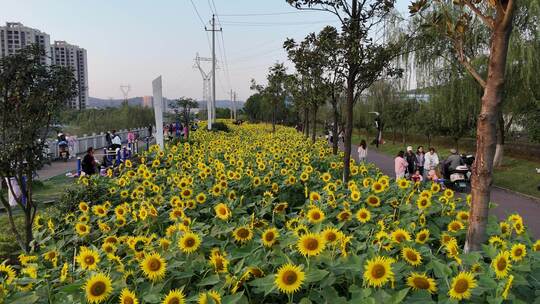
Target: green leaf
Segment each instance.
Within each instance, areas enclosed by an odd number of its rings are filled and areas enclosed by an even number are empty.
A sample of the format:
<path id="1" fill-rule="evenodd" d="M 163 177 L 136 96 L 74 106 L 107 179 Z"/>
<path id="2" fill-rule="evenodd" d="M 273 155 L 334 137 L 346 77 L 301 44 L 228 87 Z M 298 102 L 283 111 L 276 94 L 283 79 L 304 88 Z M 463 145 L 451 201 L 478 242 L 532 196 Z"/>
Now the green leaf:
<path id="1" fill-rule="evenodd" d="M 160 298 L 157 294 L 149 293 L 143 296 L 143 300 L 146 302 L 153 303 L 158 303 L 160 302 Z"/>
<path id="2" fill-rule="evenodd" d="M 218 275 L 213 275 L 208 277 L 207 277 L 198 283 L 197 286 L 201 286 L 214 285 L 221 281 Z"/>
<path id="3" fill-rule="evenodd" d="M 318 282 L 324 278 L 329 272 L 326 270 L 325 270 L 314 268 L 315 269 L 310 269 L 307 273 L 306 278 L 306 282 L 310 283 L 317 282 Z"/>
<path id="4" fill-rule="evenodd" d="M 440 278 L 447 278 L 452 272 L 450 268 L 446 265 L 436 260 L 433 260 L 430 264 L 432 267 L 436 276 Z"/>
<path id="5" fill-rule="evenodd" d="M 401 303 L 404 298 L 405 298 L 408 293 L 410 288 L 407 288 L 403 289 L 393 295 L 392 294 L 391 303 L 395 304 L 400 303 Z"/>
<path id="6" fill-rule="evenodd" d="M 243 296 L 244 291 L 237 293 L 233 295 L 229 295 L 224 297 L 222 301 L 223 304 L 234 304 L 238 302 Z"/>

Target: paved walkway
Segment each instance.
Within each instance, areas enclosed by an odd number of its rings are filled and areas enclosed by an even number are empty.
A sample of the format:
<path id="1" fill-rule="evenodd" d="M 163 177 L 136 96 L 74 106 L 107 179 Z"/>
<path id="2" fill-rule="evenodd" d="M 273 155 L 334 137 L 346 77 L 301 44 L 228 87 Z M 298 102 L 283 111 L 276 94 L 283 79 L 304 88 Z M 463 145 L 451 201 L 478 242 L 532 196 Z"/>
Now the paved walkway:
<path id="1" fill-rule="evenodd" d="M 496 187 L 492 187 L 491 192 L 491 201 L 499 205 L 490 211 L 500 219 L 504 219 L 509 215 L 513 213 L 518 213 L 523 217 L 525 225 L 526 225 L 532 237 L 540 238 L 540 200 L 533 199 L 522 195 L 504 190 Z M 381 169 L 386 174 L 390 176 L 395 176 L 394 169 L 394 164 L 393 157 L 378 152 L 371 148 L 368 152 L 368 161 L 373 163 Z M 358 161 L 357 146 L 353 145 L 352 153 L 356 161 Z"/>

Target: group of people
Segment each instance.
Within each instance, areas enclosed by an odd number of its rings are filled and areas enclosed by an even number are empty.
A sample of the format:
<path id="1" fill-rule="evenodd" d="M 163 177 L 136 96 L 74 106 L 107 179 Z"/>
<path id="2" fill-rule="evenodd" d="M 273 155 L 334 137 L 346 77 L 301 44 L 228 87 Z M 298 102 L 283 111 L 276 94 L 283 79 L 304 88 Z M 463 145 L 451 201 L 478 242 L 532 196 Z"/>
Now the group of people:
<path id="1" fill-rule="evenodd" d="M 440 163 L 438 155 L 433 147 L 430 147 L 427 153 L 424 150 L 423 146 L 418 146 L 415 153 L 412 146 L 408 146 L 405 152 L 400 150 L 394 160 L 396 179 L 404 178 L 408 178 L 415 182 L 426 180 L 437 180 L 438 178 L 436 171 L 437 167 Z"/>
<path id="2" fill-rule="evenodd" d="M 111 133 L 107 131 L 105 135 L 106 144 L 109 149 L 115 150 L 121 148 L 122 141 L 120 136 L 116 133 L 116 130 L 112 130 L 112 133 Z M 133 132 L 130 131 L 131 134 L 132 132 L 132 137 L 134 137 L 134 136 Z M 129 134 L 128 137 L 129 139 Z"/>
<path id="3" fill-rule="evenodd" d="M 187 139 L 189 135 L 190 127 L 192 131 L 194 131 L 198 129 L 198 127 L 197 123 L 193 123 L 191 126 L 188 124 L 176 123 L 172 123 L 170 124 L 166 124 L 163 129 L 164 133 L 164 138 L 171 140 L 176 136 L 183 137 Z"/>

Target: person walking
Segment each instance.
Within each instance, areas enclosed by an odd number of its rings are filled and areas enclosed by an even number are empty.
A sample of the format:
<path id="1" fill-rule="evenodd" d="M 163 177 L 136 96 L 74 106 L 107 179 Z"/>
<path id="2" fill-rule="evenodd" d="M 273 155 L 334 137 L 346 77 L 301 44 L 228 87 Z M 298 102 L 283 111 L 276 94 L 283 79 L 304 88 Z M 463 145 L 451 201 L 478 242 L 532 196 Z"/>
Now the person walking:
<path id="1" fill-rule="evenodd" d="M 120 136 L 117 133 L 116 135 L 116 130 L 114 130 L 113 129 L 111 138 L 112 137 L 111 141 L 112 143 L 110 147 L 110 148 L 116 150 L 121 148 L 121 144 L 122 144 Z"/>
<path id="2" fill-rule="evenodd" d="M 413 175 L 415 171 L 416 167 L 416 156 L 413 150 L 412 146 L 408 146 L 405 158 L 408 164 L 407 167 L 407 173 L 409 177 Z"/>
<path id="3" fill-rule="evenodd" d="M 424 146 L 418 146 L 416 153 L 416 171 L 418 171 L 420 175 L 424 175 L 425 154 L 423 147 Z"/>
<path id="4" fill-rule="evenodd" d="M 152 134 L 153 130 L 153 126 L 151 125 L 149 125 L 148 128 L 148 137 L 152 137 L 153 133 Z"/>
<path id="5" fill-rule="evenodd" d="M 127 135 L 128 144 L 129 142 L 130 144 L 135 142 L 135 134 L 134 132 L 130 130 Z"/>
<path id="6" fill-rule="evenodd" d="M 112 139 L 111 135 L 109 131 L 107 131 L 105 135 L 106 146 L 110 148 L 112 144 Z"/>
<path id="7" fill-rule="evenodd" d="M 87 150 L 86 154 L 83 159 L 81 164 L 82 168 L 82 171 L 87 175 L 92 175 L 96 173 L 96 166 L 97 164 L 94 157 L 94 151 L 93 147 L 89 147 Z"/>
<path id="8" fill-rule="evenodd" d="M 400 150 L 394 160 L 395 166 L 396 181 L 397 180 L 403 178 L 404 178 L 408 165 L 408 163 L 404 158 L 404 152 Z"/>
<path id="9" fill-rule="evenodd" d="M 434 148 L 430 146 L 429 151 L 430 152 L 425 153 L 424 158 L 424 175 L 426 178 L 431 170 L 436 170 L 436 169 L 439 164 L 439 158 Z"/>
<path id="10" fill-rule="evenodd" d="M 359 146 L 358 147 L 359 162 L 365 162 L 367 158 L 367 145 L 365 140 L 363 139 L 362 139 Z"/>

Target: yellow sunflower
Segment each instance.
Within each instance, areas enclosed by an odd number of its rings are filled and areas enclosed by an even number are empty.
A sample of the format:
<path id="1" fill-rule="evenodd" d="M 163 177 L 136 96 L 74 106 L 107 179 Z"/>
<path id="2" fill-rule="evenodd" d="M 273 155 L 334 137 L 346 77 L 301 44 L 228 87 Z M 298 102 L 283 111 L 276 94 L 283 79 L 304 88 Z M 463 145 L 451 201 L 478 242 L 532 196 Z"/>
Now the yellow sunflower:
<path id="1" fill-rule="evenodd" d="M 448 231 L 455 232 L 459 231 L 463 229 L 464 229 L 464 225 L 461 221 L 457 220 L 454 220 L 450 222 L 447 227 Z"/>
<path id="2" fill-rule="evenodd" d="M 402 229 L 396 229 L 391 233 L 391 237 L 394 243 L 401 243 L 406 241 L 410 241 L 411 240 L 411 236 L 410 235 L 406 230 Z"/>
<path id="3" fill-rule="evenodd" d="M 501 295 L 503 299 L 507 299 L 509 292 L 513 282 L 514 276 L 512 275 L 511 274 L 508 278 L 503 291 L 502 295 Z"/>
<path id="4" fill-rule="evenodd" d="M 264 246 L 269 247 L 273 246 L 277 240 L 279 236 L 279 231 L 275 228 L 269 228 L 264 231 L 261 238 Z"/>
<path id="5" fill-rule="evenodd" d="M 229 219 L 232 214 L 231 210 L 229 208 L 226 204 L 222 203 L 218 203 L 214 208 L 215 214 L 216 212 L 216 217 L 217 217 L 222 220 L 226 220 Z"/>
<path id="6" fill-rule="evenodd" d="M 400 189 L 406 189 L 410 186 L 410 182 L 407 180 L 403 178 L 397 181 L 397 183 Z"/>
<path id="7" fill-rule="evenodd" d="M 511 254 L 512 260 L 516 261 L 520 261 L 527 255 L 526 246 L 523 244 L 517 243 L 519 244 L 514 244 L 511 249 Z"/>
<path id="8" fill-rule="evenodd" d="M 414 248 L 408 247 L 404 247 L 401 252 L 402 258 L 408 263 L 413 266 L 417 266 L 421 264 L 422 262 L 422 257 L 420 253 L 416 250 Z"/>
<path id="9" fill-rule="evenodd" d="M 80 267 L 83 269 L 93 270 L 97 268 L 97 264 L 99 263 L 100 259 L 99 253 L 95 251 L 86 247 L 81 247 L 80 251 L 76 258 L 77 261 Z"/>
<path id="10" fill-rule="evenodd" d="M 86 296 L 87 302 L 92 303 L 100 303 L 106 301 L 112 291 L 112 283 L 110 278 L 108 275 L 101 273 L 96 273 L 89 278 L 86 282 L 83 288 L 84 288 Z"/>
<path id="11" fill-rule="evenodd" d="M 211 290 L 211 291 L 200 293 L 198 299 L 198 304 L 207 304 L 209 303 L 209 299 L 212 299 L 214 304 L 221 304 L 221 296 L 217 291 Z"/>
<path id="12" fill-rule="evenodd" d="M 429 208 L 431 205 L 431 199 L 427 197 L 419 197 L 416 203 L 417 203 L 417 207 L 421 210 L 423 210 Z"/>
<path id="13" fill-rule="evenodd" d="M 342 222 L 346 221 L 350 221 L 351 219 L 352 213 L 348 210 L 344 210 L 340 212 L 339 212 L 337 216 L 337 219 Z"/>
<path id="14" fill-rule="evenodd" d="M 374 193 L 380 193 L 385 190 L 383 189 L 385 188 L 383 184 L 381 182 L 377 181 L 372 184 L 371 189 Z"/>
<path id="15" fill-rule="evenodd" d="M 416 235 L 415 242 L 421 244 L 425 244 L 427 240 L 428 240 L 430 235 L 430 231 L 427 229 L 421 229 Z"/>
<path id="16" fill-rule="evenodd" d="M 322 236 L 326 243 L 334 243 L 339 240 L 338 239 L 340 236 L 340 232 L 338 229 L 331 227 L 326 227 L 321 233 Z"/>
<path id="17" fill-rule="evenodd" d="M 308 210 L 307 217 L 309 222 L 313 224 L 319 223 L 323 221 L 325 219 L 325 215 L 323 211 L 320 208 L 316 207 L 312 207 Z"/>
<path id="18" fill-rule="evenodd" d="M 532 248 L 534 249 L 532 250 L 537 252 L 540 251 L 540 240 L 538 240 L 533 244 Z"/>
<path id="19" fill-rule="evenodd" d="M 358 210 L 356 214 L 356 217 L 359 222 L 364 223 L 368 222 L 371 218 L 371 213 L 368 209 L 364 208 L 362 208 Z"/>
<path id="20" fill-rule="evenodd" d="M 365 284 L 369 286 L 376 287 L 381 287 L 389 281 L 394 279 L 394 273 L 392 272 L 391 265 L 395 261 L 391 258 L 381 256 L 377 256 L 367 261 L 367 262 L 364 268 L 364 272 L 363 276 Z"/>
<path id="21" fill-rule="evenodd" d="M 282 292 L 288 294 L 292 294 L 296 292 L 300 289 L 305 278 L 305 274 L 299 266 L 295 265 L 289 263 L 281 266 L 275 276 L 275 286 Z"/>
<path id="22" fill-rule="evenodd" d="M 436 284 L 435 280 L 429 277 L 424 273 L 420 273 L 412 272 L 407 278 L 407 285 L 411 287 L 414 291 L 421 290 L 425 290 L 429 292 L 431 294 L 435 293 L 437 290 Z"/>
<path id="23" fill-rule="evenodd" d="M 377 207 L 380 206 L 380 199 L 379 197 L 374 195 L 371 195 L 366 198 L 366 202 L 369 206 L 373 207 Z"/>
<path id="24" fill-rule="evenodd" d="M 350 197 L 351 195 L 351 200 L 355 202 L 359 201 L 361 197 L 361 193 L 358 191 L 352 191 Z"/>
<path id="25" fill-rule="evenodd" d="M 310 201 L 314 202 L 312 201 L 319 201 L 321 198 L 320 194 L 317 192 L 311 192 L 309 196 L 310 200 Z"/>
<path id="26" fill-rule="evenodd" d="M 165 276 L 167 263 L 166 263 L 165 259 L 163 259 L 159 253 L 153 253 L 145 256 L 143 260 L 140 263 L 140 267 L 144 273 L 146 277 L 152 281 L 156 281 L 160 280 Z"/>
<path id="27" fill-rule="evenodd" d="M 169 292 L 162 302 L 162 304 L 184 304 L 185 302 L 185 297 L 184 293 L 181 290 L 175 289 L 171 290 Z"/>
<path id="28" fill-rule="evenodd" d="M 80 236 L 84 236 L 89 234 L 90 232 L 90 227 L 87 225 L 83 223 L 78 223 L 75 225 L 75 229 L 78 235 Z"/>
<path id="29" fill-rule="evenodd" d="M 301 236 L 300 237 L 297 243 L 297 248 L 300 253 L 305 256 L 316 256 L 320 254 L 325 248 L 325 241 L 323 237 L 319 234 L 312 233 L 308 233 Z"/>
<path id="30" fill-rule="evenodd" d="M 228 271 L 228 267 L 229 261 L 223 256 L 219 254 L 212 254 L 210 258 L 210 263 L 214 268 L 214 270 L 218 273 L 225 273 Z"/>
<path id="31" fill-rule="evenodd" d="M 511 269 L 510 257 L 510 253 L 507 251 L 501 251 L 493 260 L 491 265 L 494 270 L 498 279 L 506 277 Z"/>
<path id="32" fill-rule="evenodd" d="M 458 300 L 469 299 L 471 296 L 471 290 L 475 288 L 477 284 L 473 273 L 469 272 L 460 272 L 457 276 L 452 279 L 451 287 L 448 294 L 451 298 Z"/>
<path id="33" fill-rule="evenodd" d="M 233 232 L 233 236 L 236 241 L 240 243 L 245 243 L 249 241 L 253 238 L 253 233 L 252 229 L 247 226 L 237 227 Z"/>
<path id="34" fill-rule="evenodd" d="M 138 304 L 139 302 L 134 292 L 128 289 L 129 288 L 125 288 L 121 291 L 120 298 L 120 304 Z"/>
<path id="35" fill-rule="evenodd" d="M 201 239 L 198 234 L 191 232 L 187 232 L 182 235 L 182 236 L 178 242 L 178 246 L 183 253 L 189 254 L 195 252 L 199 247 L 201 243 Z"/>
<path id="36" fill-rule="evenodd" d="M 0 264 L 0 278 L 2 278 L 4 283 L 7 285 L 9 285 L 12 283 L 16 276 L 16 272 L 15 271 L 10 265 Z M 1 283 L 0 286 L 2 285 Z"/>

